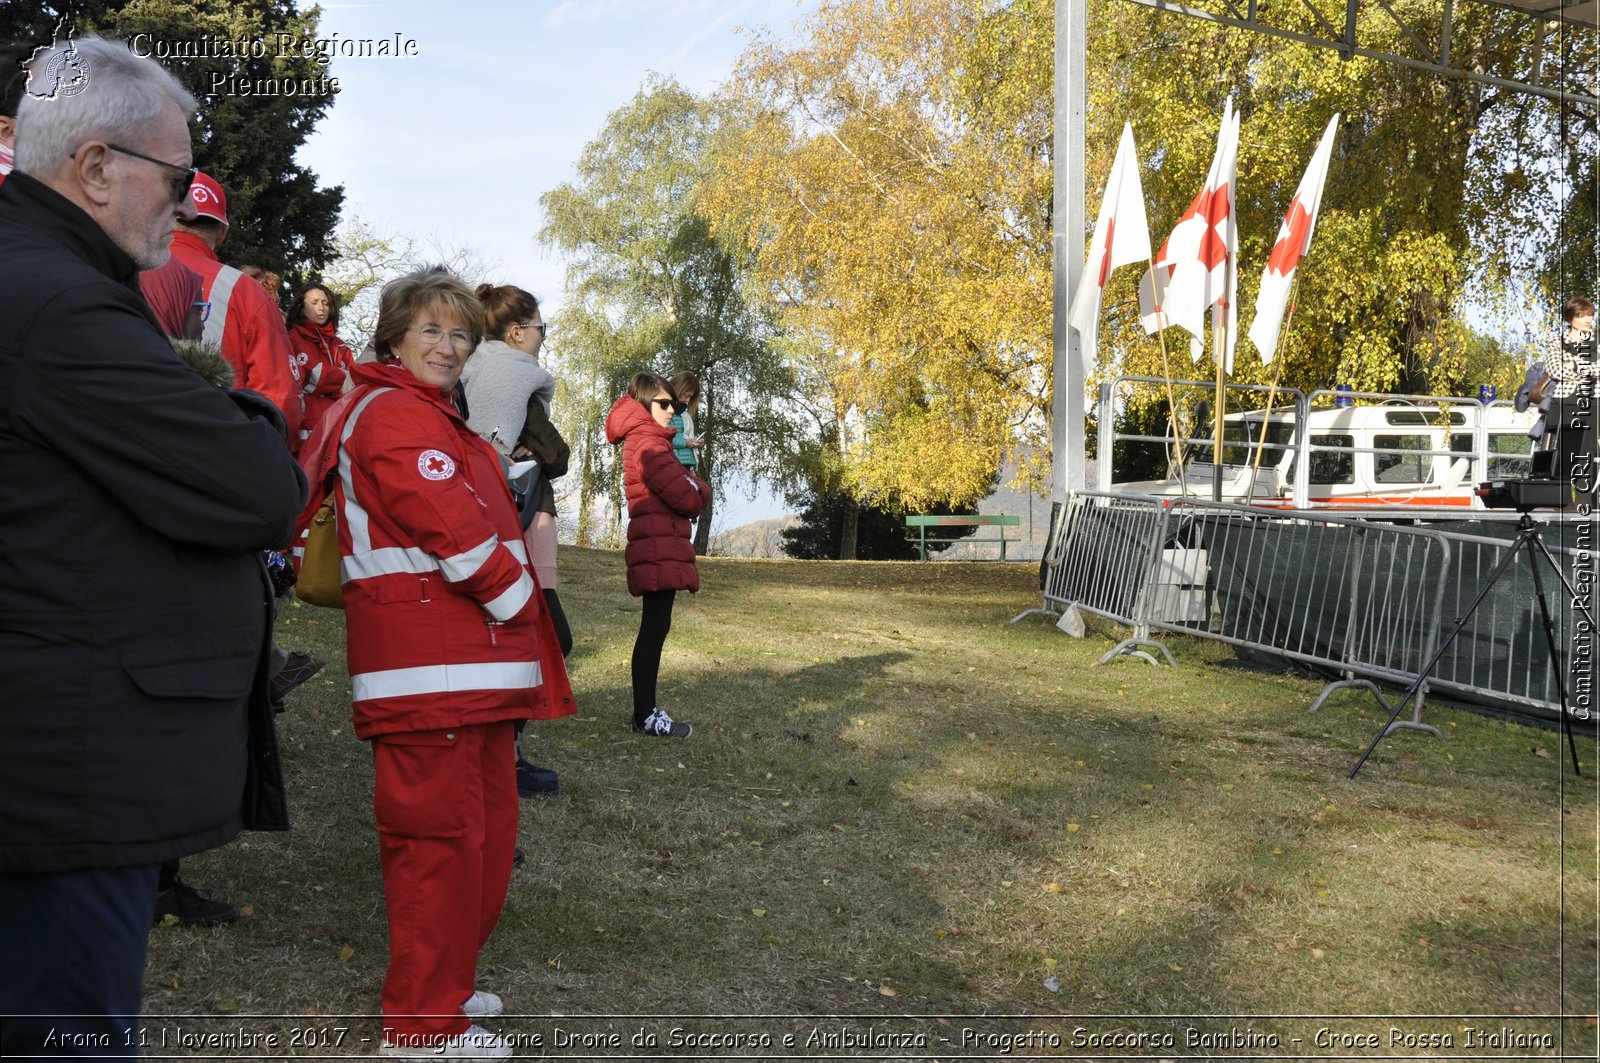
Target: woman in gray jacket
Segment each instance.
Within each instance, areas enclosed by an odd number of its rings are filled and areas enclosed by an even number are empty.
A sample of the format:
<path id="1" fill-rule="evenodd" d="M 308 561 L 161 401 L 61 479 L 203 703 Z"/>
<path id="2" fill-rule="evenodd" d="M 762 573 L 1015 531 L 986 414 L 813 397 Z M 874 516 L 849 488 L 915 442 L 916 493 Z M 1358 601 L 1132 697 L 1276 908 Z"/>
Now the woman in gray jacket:
<path id="1" fill-rule="evenodd" d="M 552 481 L 566 474 L 571 450 L 551 420 L 555 377 L 537 360 L 547 329 L 536 298 L 520 287 L 480 284 L 475 292 L 487 315 L 485 337 L 466 364 L 461 379 L 465 394 L 468 424 L 510 462 L 535 459 L 540 465 L 531 488 L 533 496 L 522 505 L 524 541 L 564 655 L 569 655 L 573 638 L 558 595 L 556 506 Z M 523 796 L 556 793 L 559 785 L 554 772 L 536 767 L 518 754 L 518 787 Z"/>

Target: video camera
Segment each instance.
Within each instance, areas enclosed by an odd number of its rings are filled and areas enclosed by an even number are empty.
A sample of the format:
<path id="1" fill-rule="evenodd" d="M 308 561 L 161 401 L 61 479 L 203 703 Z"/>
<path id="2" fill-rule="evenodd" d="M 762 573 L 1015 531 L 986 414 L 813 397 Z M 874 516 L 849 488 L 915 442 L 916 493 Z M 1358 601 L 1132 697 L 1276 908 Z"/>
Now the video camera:
<path id="1" fill-rule="evenodd" d="M 1487 481 L 1478 485 L 1474 492 L 1489 509 L 1514 509 L 1525 513 L 1531 510 L 1561 508 L 1572 503 L 1571 485 L 1560 480 L 1540 478 Z"/>

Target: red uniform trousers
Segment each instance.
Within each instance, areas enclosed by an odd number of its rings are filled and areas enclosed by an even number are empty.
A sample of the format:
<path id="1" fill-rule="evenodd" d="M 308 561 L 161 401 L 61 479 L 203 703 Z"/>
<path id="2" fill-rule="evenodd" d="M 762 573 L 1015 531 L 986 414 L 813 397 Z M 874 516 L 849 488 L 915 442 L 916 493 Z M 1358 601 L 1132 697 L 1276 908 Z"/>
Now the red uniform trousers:
<path id="1" fill-rule="evenodd" d="M 407 1036 L 454 1036 L 471 1025 L 460 1008 L 474 993 L 478 954 L 498 922 L 508 890 L 518 819 L 513 725 L 511 720 L 435 731 L 386 733 L 374 737 L 375 781 L 374 802 L 390 937 L 390 963 L 381 995 L 385 1030 Z"/>

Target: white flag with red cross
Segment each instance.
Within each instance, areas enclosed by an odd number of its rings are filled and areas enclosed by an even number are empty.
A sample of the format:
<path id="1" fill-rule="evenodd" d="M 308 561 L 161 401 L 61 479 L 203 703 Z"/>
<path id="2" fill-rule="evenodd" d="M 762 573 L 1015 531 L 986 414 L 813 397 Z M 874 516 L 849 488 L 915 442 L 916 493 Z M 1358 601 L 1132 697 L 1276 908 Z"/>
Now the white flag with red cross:
<path id="1" fill-rule="evenodd" d="M 1259 290 L 1254 320 L 1248 334 L 1260 354 L 1263 364 L 1269 364 L 1273 360 L 1296 270 L 1300 260 L 1309 249 L 1331 158 L 1339 114 L 1335 114 L 1330 121 L 1297 189 L 1278 232 Z"/>
<path id="2" fill-rule="evenodd" d="M 1131 124 L 1125 123 L 1100 209 L 1086 262 L 1069 311 L 1069 322 L 1080 333 L 1080 348 L 1085 377 L 1096 369 L 1099 319 L 1104 290 L 1111 271 L 1122 265 L 1149 260 L 1151 255 L 1148 225 Z"/>
<path id="3" fill-rule="evenodd" d="M 1234 336 L 1237 240 L 1234 195 L 1240 117 L 1233 111 L 1230 98 L 1226 105 L 1215 152 L 1205 185 L 1188 207 L 1140 283 L 1140 315 L 1146 331 L 1151 334 L 1175 324 L 1191 333 L 1191 352 L 1197 361 L 1202 353 L 1206 309 L 1220 303 L 1213 320 L 1220 323 L 1225 315 L 1229 327 L 1218 332 L 1221 348 L 1215 355 L 1226 372 L 1231 372 Z"/>

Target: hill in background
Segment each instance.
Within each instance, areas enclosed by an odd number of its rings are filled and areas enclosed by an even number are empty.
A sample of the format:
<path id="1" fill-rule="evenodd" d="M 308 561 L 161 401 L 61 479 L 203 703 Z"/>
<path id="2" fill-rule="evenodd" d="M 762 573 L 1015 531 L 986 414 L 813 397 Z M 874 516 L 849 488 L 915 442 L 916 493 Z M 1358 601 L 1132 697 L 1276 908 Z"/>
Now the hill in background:
<path id="1" fill-rule="evenodd" d="M 781 558 L 786 556 L 782 549 L 781 531 L 798 524 L 798 518 L 792 514 L 744 524 L 712 536 L 709 545 L 710 552 L 716 556 L 758 558 Z"/>
<path id="2" fill-rule="evenodd" d="M 1051 506 L 1050 499 L 1008 486 L 1016 472 L 1015 466 L 1009 465 L 1002 472 L 1002 487 L 981 501 L 978 507 L 979 514 L 989 515 L 1008 514 L 1020 517 L 1020 526 L 1005 530 L 1013 541 L 1007 545 L 1007 559 L 1035 561 L 1042 557 L 1046 544 Z M 712 536 L 710 545 L 711 553 L 717 556 L 767 558 L 783 558 L 781 531 L 796 524 L 798 517 L 790 515 L 744 524 Z M 959 542 L 937 556 L 949 560 L 996 560 L 1000 556 L 998 543 Z M 976 535 L 992 537 L 998 529 L 979 529 Z M 1091 484 L 1094 476 L 1091 460 L 1088 477 Z"/>

